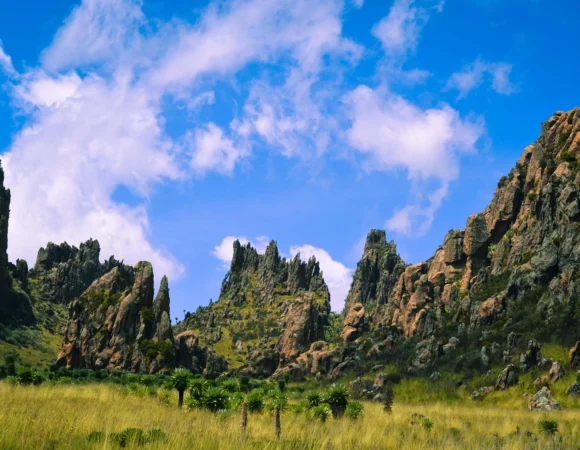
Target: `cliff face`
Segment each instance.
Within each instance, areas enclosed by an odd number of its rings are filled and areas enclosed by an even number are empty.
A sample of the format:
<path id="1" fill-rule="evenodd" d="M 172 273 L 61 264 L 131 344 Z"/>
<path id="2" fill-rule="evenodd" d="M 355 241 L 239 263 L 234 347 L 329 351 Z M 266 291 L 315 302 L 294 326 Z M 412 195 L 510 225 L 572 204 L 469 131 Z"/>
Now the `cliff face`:
<path id="1" fill-rule="evenodd" d="M 4 187 L 4 173 L 0 162 L 0 324 L 9 325 L 31 325 L 35 323 L 35 319 L 31 304 L 30 298 L 19 283 L 12 278 L 7 252 L 8 246 L 8 227 L 10 207 L 10 191 Z M 21 277 L 26 281 L 26 273 Z M 20 271 L 24 267 L 20 264 Z"/>
<path id="2" fill-rule="evenodd" d="M 302 262 L 299 255 L 289 261 L 280 257 L 276 243 L 272 241 L 262 256 L 251 245 L 243 246 L 236 241 L 230 270 L 223 281 L 219 300 L 214 304 L 187 315 L 184 321 L 177 326 L 177 330 L 190 330 L 199 336 L 201 342 L 208 345 L 227 359 L 231 367 L 240 369 L 245 373 L 258 376 L 270 376 L 278 367 L 282 367 L 308 349 L 311 343 L 323 338 L 330 311 L 330 295 L 318 263 L 313 257 L 307 262 Z"/>
<path id="3" fill-rule="evenodd" d="M 116 267 L 93 283 L 71 306 L 70 315 L 58 364 L 73 368 L 107 369 L 112 370 L 117 369 L 151 373 L 174 366 L 173 334 L 166 322 L 169 316 L 168 289 L 165 279 L 154 303 L 153 278 L 153 270 L 150 263 L 140 262 L 132 269 Z"/>
<path id="4" fill-rule="evenodd" d="M 500 355 L 509 335 L 518 336 L 521 343 L 533 338 L 542 342 L 553 341 L 570 346 L 580 338 L 580 195 L 580 109 L 565 113 L 559 112 L 544 123 L 538 140 L 524 150 L 514 169 L 499 181 L 494 197 L 484 212 L 468 217 L 465 230 L 452 230 L 429 261 L 405 267 L 393 288 L 380 290 L 369 280 L 377 280 L 375 259 L 366 247 L 347 301 L 349 309 L 345 322 L 372 323 L 371 330 L 398 328 L 405 339 L 413 339 L 419 342 L 415 351 L 414 367 L 426 367 L 444 353 L 447 340 L 451 335 L 453 343 L 470 340 L 482 334 L 486 337 L 487 347 L 493 346 Z M 395 270 L 385 272 L 389 278 L 404 268 L 401 261 Z M 385 292 L 368 296 L 366 292 Z M 369 303 L 376 304 L 376 308 L 368 308 Z"/>

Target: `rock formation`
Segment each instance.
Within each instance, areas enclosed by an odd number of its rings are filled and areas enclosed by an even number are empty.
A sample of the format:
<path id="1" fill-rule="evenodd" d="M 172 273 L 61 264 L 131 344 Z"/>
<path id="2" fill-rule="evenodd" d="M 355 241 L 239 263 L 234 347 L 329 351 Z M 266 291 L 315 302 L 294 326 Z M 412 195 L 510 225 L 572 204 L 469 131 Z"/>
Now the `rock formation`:
<path id="1" fill-rule="evenodd" d="M 19 282 L 15 281 L 11 275 L 7 252 L 8 248 L 8 230 L 11 194 L 9 190 L 4 187 L 4 173 L 0 162 L 0 324 L 9 325 L 31 325 L 35 323 L 35 319 L 30 299 Z M 26 274 L 22 277 L 26 280 Z M 23 267 L 21 262 L 19 268 Z"/>
<path id="2" fill-rule="evenodd" d="M 104 263 L 100 263 L 100 246 L 98 241 L 91 239 L 78 247 L 72 246 L 65 242 L 59 246 L 49 242 L 46 248 L 39 249 L 34 269 L 29 273 L 33 283 L 33 292 L 35 296 L 51 303 L 67 305 L 81 294 L 97 279 L 115 267 L 123 264 L 112 257 Z"/>
<path id="3" fill-rule="evenodd" d="M 167 282 L 165 278 L 154 303 L 153 270 L 149 262 L 140 262 L 132 269 L 125 266 L 117 266 L 94 282 L 90 286 L 70 307 L 70 318 L 67 325 L 62 350 L 57 363 L 70 368 L 109 369 L 130 370 L 136 372 L 152 373 L 175 367 L 175 354 L 172 329 L 168 326 L 169 312 L 169 304 Z"/>
<path id="4" fill-rule="evenodd" d="M 374 230 L 370 233 L 347 300 L 344 338 L 349 341 L 367 335 L 371 344 L 360 341 L 359 351 L 364 351 L 365 345 L 376 345 L 384 339 L 384 330 L 396 328 L 405 338 L 404 342 L 417 343 L 411 358 L 414 367 L 424 370 L 440 358 L 453 352 L 438 350 L 454 333 L 461 338 L 462 351 L 478 352 L 484 339 L 488 341 L 477 362 L 461 355 L 452 361 L 486 366 L 503 354 L 510 363 L 516 351 L 516 337 L 519 342 L 556 340 L 565 345 L 571 345 L 580 339 L 580 278 L 580 109 L 565 113 L 560 111 L 543 124 L 540 136 L 535 143 L 526 148 L 510 174 L 500 180 L 492 201 L 484 211 L 468 218 L 465 230 L 451 230 L 430 260 L 406 267 L 396 254 L 393 243 L 387 245 L 383 235 Z M 522 361 L 520 370 L 551 363 L 542 359 L 540 354 L 538 361 Z M 511 348 L 505 348 L 505 342 L 511 342 Z M 474 339 L 483 334 L 481 341 Z"/>
<path id="5" fill-rule="evenodd" d="M 291 363 L 313 343 L 324 338 L 324 328 L 327 324 L 330 311 L 330 295 L 315 257 L 304 263 L 298 255 L 290 261 L 280 257 L 276 243 L 272 241 L 262 256 L 249 244 L 245 246 L 235 241 L 230 271 L 226 274 L 218 301 L 187 315 L 184 321 L 175 328 L 179 332 L 188 330 L 199 336 L 200 341 L 228 359 L 230 366 L 252 376 L 270 376 L 275 370 Z"/>

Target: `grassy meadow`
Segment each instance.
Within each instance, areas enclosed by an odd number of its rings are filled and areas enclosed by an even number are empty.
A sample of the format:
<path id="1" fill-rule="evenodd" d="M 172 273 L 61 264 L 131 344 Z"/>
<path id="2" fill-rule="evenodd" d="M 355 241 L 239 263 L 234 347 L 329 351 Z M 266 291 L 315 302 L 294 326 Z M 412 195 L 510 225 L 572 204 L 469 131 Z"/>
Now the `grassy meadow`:
<path id="1" fill-rule="evenodd" d="M 560 412 L 546 413 L 532 413 L 527 410 L 519 392 L 499 393 L 488 402 L 474 403 L 463 399 L 423 402 L 395 401 L 392 413 L 386 413 L 380 404 L 365 403 L 364 415 L 356 420 L 345 417 L 338 420 L 330 418 L 324 423 L 311 417 L 296 414 L 291 408 L 284 409 L 281 416 L 282 431 L 280 440 L 276 440 L 273 413 L 267 410 L 260 414 L 248 414 L 248 424 L 245 439 L 241 433 L 239 407 L 228 413 L 215 414 L 202 409 L 178 409 L 176 391 L 147 392 L 143 390 L 130 391 L 126 387 L 96 383 L 80 385 L 43 384 L 39 386 L 22 386 L 0 382 L 0 396 L 3 405 L 0 411 L 0 449 L 115 449 L 120 447 L 154 449 L 341 449 L 421 449 L 425 448 L 500 449 L 571 449 L 580 447 L 580 410 L 573 405 Z M 162 438 L 146 443 L 117 443 L 110 436 L 129 428 L 138 428 L 146 431 L 161 430 Z M 551 436 L 540 432 L 539 423 L 544 420 L 555 420 L 558 424 L 558 432 Z M 419 388 L 408 384 L 397 387 L 402 391 Z M 399 392 L 399 397 L 406 398 L 408 393 Z M 289 406 L 294 401 L 289 393 Z M 432 425 L 424 425 L 426 418 Z"/>

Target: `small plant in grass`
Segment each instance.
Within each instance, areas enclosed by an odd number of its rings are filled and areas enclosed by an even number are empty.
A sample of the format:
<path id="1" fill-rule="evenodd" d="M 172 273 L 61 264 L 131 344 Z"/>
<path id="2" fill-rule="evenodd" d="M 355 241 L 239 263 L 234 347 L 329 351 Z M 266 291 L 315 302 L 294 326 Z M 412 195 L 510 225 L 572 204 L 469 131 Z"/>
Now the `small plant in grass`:
<path id="1" fill-rule="evenodd" d="M 313 408 L 318 406 L 321 405 L 322 401 L 323 401 L 323 397 L 321 393 L 314 391 L 316 392 L 309 392 L 306 397 L 306 400 L 309 408 Z"/>
<path id="2" fill-rule="evenodd" d="M 228 409 L 230 401 L 228 393 L 222 389 L 218 388 L 213 388 L 206 391 L 202 399 L 202 403 L 204 407 L 213 412 L 216 413 L 219 411 Z"/>
<path id="3" fill-rule="evenodd" d="M 556 434 L 559 430 L 559 426 L 557 421 L 553 420 L 543 420 L 539 422 L 539 428 L 542 433 L 547 436 L 552 436 Z"/>
<path id="4" fill-rule="evenodd" d="M 331 410 L 334 418 L 337 419 L 343 416 L 346 410 L 348 403 L 349 398 L 349 394 L 347 389 L 344 385 L 338 384 L 333 384 L 328 388 L 324 399 L 325 403 L 327 403 Z"/>
<path id="5" fill-rule="evenodd" d="M 180 409 L 183 405 L 184 395 L 185 390 L 188 388 L 191 378 L 191 374 L 187 369 L 179 368 L 174 371 L 169 383 L 173 389 L 177 390 L 179 395 L 178 406 Z"/>
<path id="6" fill-rule="evenodd" d="M 328 405 L 324 404 L 322 404 L 311 409 L 311 416 L 315 419 L 319 420 L 323 423 L 327 421 L 331 414 L 332 413 Z"/>
<path id="7" fill-rule="evenodd" d="M 394 402 L 394 391 L 391 385 L 389 387 L 384 394 L 383 408 L 387 413 L 391 413 Z"/>
<path id="8" fill-rule="evenodd" d="M 358 402 L 352 402 L 348 404 L 345 415 L 351 419 L 356 420 L 362 417 L 364 412 L 364 406 L 362 403 Z"/>
<path id="9" fill-rule="evenodd" d="M 247 406 L 249 411 L 253 413 L 262 413 L 264 408 L 264 397 L 261 392 L 256 390 L 256 391 L 251 392 L 248 396 L 246 400 Z"/>
<path id="10" fill-rule="evenodd" d="M 428 418 L 423 418 L 421 422 L 421 426 L 424 430 L 429 431 L 433 428 L 434 424 L 435 423 Z"/>

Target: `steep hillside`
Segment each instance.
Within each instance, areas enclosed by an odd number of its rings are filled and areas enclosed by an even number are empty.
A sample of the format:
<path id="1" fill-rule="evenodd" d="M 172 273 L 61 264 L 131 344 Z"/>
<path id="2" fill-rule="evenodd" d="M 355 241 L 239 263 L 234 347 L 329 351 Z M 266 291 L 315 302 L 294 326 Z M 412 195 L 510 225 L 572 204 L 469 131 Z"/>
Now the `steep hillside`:
<path id="1" fill-rule="evenodd" d="M 292 361 L 301 353 L 307 350 L 311 343 L 324 338 L 324 328 L 327 324 L 330 311 L 330 295 L 318 263 L 313 257 L 307 262 L 302 262 L 299 255 L 289 261 L 280 257 L 276 243 L 272 241 L 262 256 L 250 245 L 242 246 L 237 240 L 234 245 L 231 267 L 223 282 L 219 300 L 207 307 L 200 307 L 195 313 L 187 314 L 185 320 L 176 326 L 176 330 L 190 330 L 199 336 L 201 342 L 215 349 L 217 353 L 227 358 L 232 368 L 238 368 L 244 373 L 256 376 L 270 376 L 278 367 L 282 367 Z"/>
<path id="2" fill-rule="evenodd" d="M 358 350 L 365 357 L 386 361 L 405 346 L 413 370 L 426 370 L 439 360 L 453 360 L 460 368 L 462 363 L 485 367 L 493 363 L 509 362 L 528 346 L 528 340 L 571 346 L 580 338 L 580 159 L 580 114 L 578 109 L 567 113 L 559 112 L 543 124 L 541 135 L 535 143 L 527 147 L 511 172 L 500 180 L 492 201 L 484 212 L 468 217 L 465 230 L 452 230 L 429 261 L 405 267 L 394 286 L 389 282 L 404 268 L 395 255 L 390 258 L 398 264 L 377 268 L 376 258 L 369 250 L 376 232 L 371 232 L 347 301 L 344 338 L 347 342 L 357 338 Z M 379 290 L 377 279 L 387 280 Z M 377 346 L 385 350 L 376 354 Z"/>

